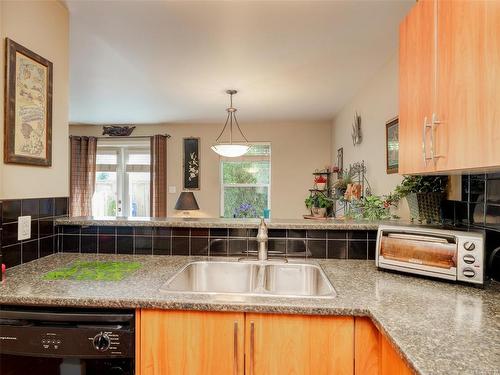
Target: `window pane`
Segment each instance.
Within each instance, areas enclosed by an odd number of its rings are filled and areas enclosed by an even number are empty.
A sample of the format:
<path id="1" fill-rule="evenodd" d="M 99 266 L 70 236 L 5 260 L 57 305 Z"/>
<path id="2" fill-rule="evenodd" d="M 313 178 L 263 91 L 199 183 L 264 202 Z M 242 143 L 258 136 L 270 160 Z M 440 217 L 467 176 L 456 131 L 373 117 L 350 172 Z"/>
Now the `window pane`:
<path id="1" fill-rule="evenodd" d="M 117 163 L 117 153 L 116 151 L 106 150 L 99 150 L 98 148 L 96 156 L 96 164 L 112 164 L 116 165 Z"/>
<path id="2" fill-rule="evenodd" d="M 269 184 L 269 169 L 270 165 L 269 161 L 256 161 L 252 162 L 246 161 L 223 161 L 222 164 L 223 184 Z"/>
<path id="3" fill-rule="evenodd" d="M 117 179 L 116 172 L 97 172 L 96 177 L 95 192 L 92 201 L 92 212 L 93 216 L 116 216 L 117 200 Z"/>
<path id="4" fill-rule="evenodd" d="M 268 187 L 224 187 L 224 217 L 229 218 L 235 217 L 236 218 L 257 218 L 263 215 L 263 211 L 268 205 Z"/>
<path id="5" fill-rule="evenodd" d="M 150 208 L 150 174 L 141 172 L 132 172 L 128 173 L 129 179 L 130 212 L 129 216 L 135 217 L 138 216 L 149 216 Z"/>
<path id="6" fill-rule="evenodd" d="M 268 143 L 268 145 L 261 144 L 261 145 L 256 144 L 258 145 L 252 145 L 248 151 L 245 155 L 246 156 L 266 156 L 270 155 L 270 151 L 271 147 Z"/>
<path id="7" fill-rule="evenodd" d="M 139 151 L 135 152 L 130 152 L 128 156 L 128 159 L 127 164 L 132 165 L 149 165 L 150 163 L 150 156 L 149 151 Z"/>

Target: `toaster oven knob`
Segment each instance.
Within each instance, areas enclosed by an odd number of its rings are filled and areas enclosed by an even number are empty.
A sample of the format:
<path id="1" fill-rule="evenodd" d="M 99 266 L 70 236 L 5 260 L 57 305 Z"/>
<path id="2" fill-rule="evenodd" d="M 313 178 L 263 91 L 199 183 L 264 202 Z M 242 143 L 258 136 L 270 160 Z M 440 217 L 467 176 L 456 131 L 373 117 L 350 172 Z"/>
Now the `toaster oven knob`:
<path id="1" fill-rule="evenodd" d="M 93 344 L 95 349 L 99 351 L 105 351 L 109 349 L 110 345 L 111 344 L 110 339 L 107 334 L 106 334 L 102 332 L 98 334 L 93 338 Z"/>
<path id="2" fill-rule="evenodd" d="M 475 243 L 473 242 L 467 241 L 465 242 L 464 242 L 463 246 L 465 250 L 470 251 L 474 250 L 475 248 Z"/>
<path id="3" fill-rule="evenodd" d="M 463 270 L 463 275 L 469 278 L 471 278 L 475 276 L 475 271 L 473 269 L 467 268 Z"/>
<path id="4" fill-rule="evenodd" d="M 474 256 L 470 255 L 471 254 L 467 254 L 463 256 L 463 261 L 468 264 L 472 264 L 476 261 L 475 260 Z"/>

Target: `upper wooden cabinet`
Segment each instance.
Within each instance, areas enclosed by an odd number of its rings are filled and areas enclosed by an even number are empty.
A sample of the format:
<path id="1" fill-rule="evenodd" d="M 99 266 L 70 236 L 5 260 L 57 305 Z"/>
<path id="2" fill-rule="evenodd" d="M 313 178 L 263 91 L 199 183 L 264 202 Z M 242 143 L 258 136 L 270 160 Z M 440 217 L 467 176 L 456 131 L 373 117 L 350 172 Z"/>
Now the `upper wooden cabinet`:
<path id="1" fill-rule="evenodd" d="M 400 25 L 399 76 L 400 93 L 399 106 L 399 139 L 400 143 L 399 160 L 399 172 L 404 173 L 419 173 L 432 171 L 432 164 L 428 161 L 430 150 L 423 144 L 428 144 L 429 138 L 429 132 L 426 124 L 430 122 L 430 117 L 434 107 L 433 86 L 434 67 L 433 62 L 435 50 L 432 43 L 434 32 L 434 6 L 432 1 L 422 1 L 413 7 L 409 14 Z"/>
<path id="2" fill-rule="evenodd" d="M 400 173 L 435 173 L 468 170 L 483 170 L 500 168 L 500 77 L 500 1 L 470 1 L 420 0 L 400 25 Z"/>

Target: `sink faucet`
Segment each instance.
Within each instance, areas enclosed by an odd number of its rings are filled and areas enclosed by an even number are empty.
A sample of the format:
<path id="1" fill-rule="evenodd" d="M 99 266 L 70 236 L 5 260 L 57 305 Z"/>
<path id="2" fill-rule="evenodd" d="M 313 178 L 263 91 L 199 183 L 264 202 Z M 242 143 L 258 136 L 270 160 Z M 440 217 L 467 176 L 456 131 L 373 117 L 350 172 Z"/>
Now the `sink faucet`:
<path id="1" fill-rule="evenodd" d="M 258 243 L 258 260 L 260 261 L 264 261 L 268 259 L 268 231 L 267 226 L 264 220 L 261 216 L 261 220 L 258 229 L 258 233 L 256 238 Z"/>

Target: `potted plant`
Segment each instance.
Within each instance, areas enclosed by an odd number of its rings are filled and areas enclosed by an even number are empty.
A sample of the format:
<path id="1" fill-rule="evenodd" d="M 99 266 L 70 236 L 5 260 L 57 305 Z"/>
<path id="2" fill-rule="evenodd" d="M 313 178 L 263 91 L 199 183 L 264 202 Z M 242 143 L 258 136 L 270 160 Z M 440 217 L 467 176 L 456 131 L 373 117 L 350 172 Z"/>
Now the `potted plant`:
<path id="1" fill-rule="evenodd" d="M 339 197 L 343 197 L 346 191 L 349 184 L 352 184 L 352 177 L 350 173 L 348 172 L 343 172 L 341 178 L 340 178 L 334 183 L 333 187 L 335 192 L 335 196 Z"/>
<path id="2" fill-rule="evenodd" d="M 441 221 L 441 202 L 447 187 L 447 176 L 404 176 L 403 181 L 395 189 L 395 195 L 399 198 L 406 198 L 410 211 L 410 217 L 413 222 L 416 218 L 420 222 L 424 222 L 428 223 Z"/>
<path id="3" fill-rule="evenodd" d="M 363 196 L 361 199 L 352 201 L 351 206 L 351 212 L 347 215 L 355 219 L 362 219 L 374 221 L 375 220 L 388 220 L 394 217 L 390 212 L 390 206 L 397 206 L 397 198 L 392 194 L 386 195 L 388 196 L 381 197 L 374 195 Z"/>
<path id="4" fill-rule="evenodd" d="M 315 187 L 318 190 L 326 190 L 326 187 L 327 181 L 326 177 L 322 175 L 319 175 L 314 178 Z"/>
<path id="5" fill-rule="evenodd" d="M 315 194 L 305 199 L 306 207 L 311 210 L 311 214 L 315 217 L 326 217 L 327 211 L 329 207 L 330 209 L 333 205 L 333 201 L 322 194 Z"/>

